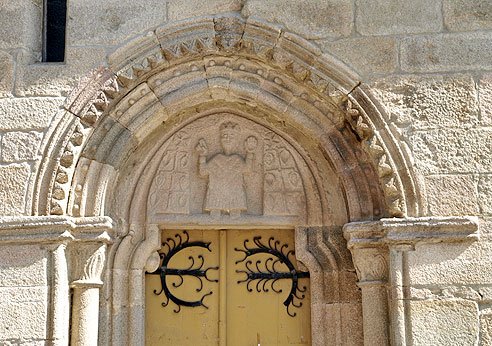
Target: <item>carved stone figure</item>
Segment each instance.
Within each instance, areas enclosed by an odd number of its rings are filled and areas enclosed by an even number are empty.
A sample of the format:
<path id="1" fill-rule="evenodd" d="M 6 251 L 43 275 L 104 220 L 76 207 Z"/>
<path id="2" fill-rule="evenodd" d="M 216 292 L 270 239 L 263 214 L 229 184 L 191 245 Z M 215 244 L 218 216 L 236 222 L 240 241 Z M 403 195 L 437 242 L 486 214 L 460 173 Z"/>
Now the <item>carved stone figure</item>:
<path id="1" fill-rule="evenodd" d="M 220 142 L 223 152 L 218 153 L 207 159 L 208 149 L 207 143 L 203 138 L 199 140 L 195 149 L 199 152 L 199 175 L 208 177 L 208 184 L 204 206 L 204 211 L 210 213 L 212 217 L 218 217 L 222 213 L 229 213 L 233 219 L 240 216 L 241 212 L 247 211 L 247 201 L 246 190 L 244 184 L 244 174 L 252 172 L 254 161 L 254 151 L 258 143 L 257 139 L 253 136 L 248 137 L 245 142 L 245 148 L 247 153 L 245 158 L 236 153 L 240 129 L 238 124 L 233 122 L 225 122 L 220 127 Z"/>
<path id="2" fill-rule="evenodd" d="M 262 125 L 244 117 L 229 113 L 217 113 L 194 119 L 164 141 L 156 156 L 156 166 L 149 166 L 149 172 L 155 170 L 152 185 L 149 192 L 148 209 L 152 222 L 162 222 L 175 224 L 190 222 L 197 224 L 216 224 L 220 221 L 235 224 L 255 224 L 259 223 L 280 224 L 291 224 L 296 217 L 303 222 L 307 214 L 307 199 L 305 191 L 305 183 L 309 184 L 309 172 L 304 161 L 286 139 Z"/>

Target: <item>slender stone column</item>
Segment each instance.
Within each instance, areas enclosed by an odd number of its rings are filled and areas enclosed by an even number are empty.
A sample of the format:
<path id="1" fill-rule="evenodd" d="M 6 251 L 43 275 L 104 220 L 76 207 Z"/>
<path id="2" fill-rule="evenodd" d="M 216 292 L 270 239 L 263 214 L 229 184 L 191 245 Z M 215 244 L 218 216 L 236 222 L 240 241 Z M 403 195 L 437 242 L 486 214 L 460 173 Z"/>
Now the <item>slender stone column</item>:
<path id="1" fill-rule="evenodd" d="M 390 247 L 390 262 L 391 264 L 389 276 L 390 280 L 392 309 L 391 323 L 393 327 L 392 343 L 395 345 L 404 346 L 407 344 L 406 339 L 406 327 L 405 322 L 406 318 L 405 314 L 406 308 L 406 303 L 405 288 L 406 284 L 405 280 L 406 274 L 405 265 L 407 252 L 414 250 L 414 246 L 406 244 L 398 244 Z"/>
<path id="2" fill-rule="evenodd" d="M 411 323 L 409 319 L 406 294 L 408 286 L 407 252 L 414 249 L 417 243 L 469 242 L 478 240 L 478 219 L 474 217 L 425 217 L 421 218 L 391 219 L 383 219 L 375 221 L 355 222 L 346 224 L 343 228 L 348 247 L 351 251 L 362 292 L 364 345 L 388 345 L 390 323 L 388 301 L 390 300 L 392 305 L 391 317 L 392 341 L 395 345 L 406 345 L 407 335 L 411 332 L 406 329 L 407 323 Z M 392 290 L 391 299 L 388 298 L 388 291 L 390 285 Z"/>
<path id="3" fill-rule="evenodd" d="M 64 346 L 68 345 L 69 323 L 69 306 L 68 275 L 66 253 L 66 243 L 53 245 L 52 254 L 52 280 L 51 284 L 52 298 L 51 297 L 52 305 L 50 318 L 51 330 L 51 346 Z"/>
<path id="4" fill-rule="evenodd" d="M 388 345 L 389 340 L 388 337 L 388 306 L 387 283 L 387 275 L 388 267 L 385 255 L 379 248 L 353 248 L 352 252 L 357 273 L 359 280 L 358 284 L 361 289 L 362 293 L 363 323 L 364 341 L 364 346 L 379 346 Z"/>
<path id="5" fill-rule="evenodd" d="M 99 291 L 103 284 L 101 277 L 105 265 L 106 249 L 106 244 L 96 243 L 78 246 L 72 250 L 72 259 L 74 275 L 75 280 L 71 284 L 73 291 L 72 324 L 71 344 L 75 346 L 97 346 L 98 342 L 99 310 Z"/>
<path id="6" fill-rule="evenodd" d="M 368 223 L 368 228 L 364 230 L 364 225 L 359 225 L 356 228 L 344 227 L 344 234 L 348 241 L 348 247 L 351 252 L 358 278 L 358 284 L 362 292 L 363 323 L 364 341 L 364 346 L 380 346 L 389 345 L 388 295 L 387 280 L 388 282 L 388 248 L 379 241 L 383 235 L 380 229 L 374 229 L 370 223 Z"/>

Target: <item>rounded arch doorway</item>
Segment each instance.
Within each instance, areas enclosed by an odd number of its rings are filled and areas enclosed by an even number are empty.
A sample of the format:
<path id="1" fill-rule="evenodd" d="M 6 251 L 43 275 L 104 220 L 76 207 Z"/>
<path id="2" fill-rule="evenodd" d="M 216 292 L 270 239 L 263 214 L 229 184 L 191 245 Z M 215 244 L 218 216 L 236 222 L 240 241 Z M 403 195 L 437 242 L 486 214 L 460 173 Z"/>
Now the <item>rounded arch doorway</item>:
<path id="1" fill-rule="evenodd" d="M 362 344 L 360 293 L 357 289 L 355 269 L 340 228 L 347 222 L 376 219 L 387 216 L 418 215 L 420 206 L 418 188 L 403 154 L 370 96 L 346 70 L 300 37 L 266 23 L 225 16 L 214 18 L 200 18 L 166 26 L 132 41 L 109 57 L 106 66 L 100 66 L 87 75 L 67 99 L 65 112 L 57 118 L 58 126 L 50 133 L 32 197 L 33 215 L 110 216 L 117 224 L 119 236 L 109 251 L 101 315 L 111 326 L 101 331 L 103 342 L 114 345 L 143 345 L 145 341 L 145 272 L 154 272 L 159 266 L 162 243 L 175 236 L 177 230 L 207 229 L 252 230 L 290 229 L 293 233 L 296 259 L 303 264 L 296 268 L 310 274 L 311 341 L 313 345 L 340 344 Z M 220 173 L 213 167 L 225 166 Z"/>

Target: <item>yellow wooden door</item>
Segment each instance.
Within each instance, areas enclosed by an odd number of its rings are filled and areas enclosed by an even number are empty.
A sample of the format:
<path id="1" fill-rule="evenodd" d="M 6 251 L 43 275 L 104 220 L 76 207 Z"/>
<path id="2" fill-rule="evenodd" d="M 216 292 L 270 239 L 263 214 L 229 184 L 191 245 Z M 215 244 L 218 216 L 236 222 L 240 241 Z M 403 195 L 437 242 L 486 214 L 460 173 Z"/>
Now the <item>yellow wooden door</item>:
<path id="1" fill-rule="evenodd" d="M 166 230 L 162 232 L 161 267 L 157 272 L 146 275 L 146 346 L 170 345 L 174 346 L 223 345 L 234 346 L 274 346 L 311 345 L 309 283 L 308 274 L 297 267 L 294 254 L 294 230 L 194 230 L 186 231 Z"/>

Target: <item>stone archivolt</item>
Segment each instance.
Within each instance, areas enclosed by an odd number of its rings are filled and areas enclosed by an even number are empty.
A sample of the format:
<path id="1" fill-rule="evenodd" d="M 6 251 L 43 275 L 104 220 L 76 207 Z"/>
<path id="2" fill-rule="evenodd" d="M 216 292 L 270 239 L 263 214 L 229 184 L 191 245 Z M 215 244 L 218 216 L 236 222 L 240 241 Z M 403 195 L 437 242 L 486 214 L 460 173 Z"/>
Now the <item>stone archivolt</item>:
<path id="1" fill-rule="evenodd" d="M 108 67 L 100 66 L 87 75 L 67 99 L 65 105 L 66 112 L 60 115 L 58 125 L 46 143 L 44 160 L 40 168 L 33 196 L 33 214 L 47 214 L 85 216 L 104 214 L 108 188 L 115 187 L 112 183 L 132 152 L 145 145 L 152 131 L 167 131 L 193 115 L 207 110 L 240 109 L 274 127 L 279 126 L 294 138 L 305 140 L 301 145 L 330 163 L 340 177 L 349 209 L 348 220 L 370 219 L 385 216 L 419 215 L 419 193 L 405 156 L 398 147 L 381 114 L 357 81 L 310 43 L 277 27 L 256 21 L 232 17 L 204 18 L 158 29 L 134 40 L 108 57 Z"/>
<path id="2" fill-rule="evenodd" d="M 387 119 L 355 77 L 309 42 L 278 27 L 251 19 L 226 16 L 201 18 L 165 26 L 135 39 L 109 56 L 105 64 L 93 69 L 67 98 L 64 107 L 56 119 L 57 125 L 45 139 L 43 158 L 31 198 L 33 215 L 108 216 L 115 220 L 121 237 L 107 249 L 108 270 L 103 278 L 103 293 L 108 299 L 103 302 L 101 314 L 112 324 L 101 337 L 102 344 L 139 345 L 144 343 L 145 304 L 143 278 L 161 244 L 160 227 L 296 227 L 296 253 L 311 275 L 313 335 L 313 345 L 356 343 L 360 342 L 361 332 L 348 333 L 342 328 L 341 311 L 349 308 L 355 322 L 360 318 L 360 296 L 357 292 L 355 269 L 341 234 L 341 225 L 351 221 L 370 220 L 390 216 L 418 216 L 421 212 L 418 189 L 404 153 L 386 124 Z M 73 265 L 78 268 L 77 305 L 91 295 L 92 307 L 75 319 L 74 340 L 90 340 L 89 345 L 98 343 L 85 316 L 97 314 L 99 277 L 104 259 L 93 255 L 93 260 Z M 376 277 L 384 264 L 376 255 L 369 270 L 355 260 L 360 279 L 366 280 L 366 272 Z M 384 295 L 380 295 L 381 315 L 386 317 Z"/>
<path id="3" fill-rule="evenodd" d="M 296 227 L 296 254 L 311 274 L 312 299 L 313 345 L 342 344 L 355 334 L 342 329 L 341 310 L 351 309 L 355 321 L 360 315 L 360 301 L 373 302 L 364 314 L 364 336 L 368 344 L 387 344 L 387 312 L 388 249 L 379 239 L 360 242 L 345 230 L 352 257 L 342 236 L 341 226 L 350 221 L 373 220 L 385 217 L 420 216 L 422 211 L 418 188 L 408 162 L 408 154 L 400 147 L 386 123 L 388 119 L 355 77 L 309 42 L 278 27 L 251 19 L 226 16 L 201 18 L 165 26 L 135 39 L 109 56 L 105 64 L 92 70 L 69 96 L 56 120 L 57 124 L 44 142 L 44 152 L 31 200 L 33 215 L 65 215 L 79 219 L 89 216 L 109 216 L 117 222 L 121 236 L 114 245 L 85 244 L 79 249 L 81 262 L 73 261 L 79 303 L 93 294 L 91 315 L 97 316 L 99 287 L 104 280 L 104 301 L 101 314 L 113 323 L 102 337 L 107 344 L 138 345 L 144 341 L 144 273 L 155 266 L 156 252 L 161 247 L 160 226 L 237 227 Z M 88 325 L 80 313 L 80 326 L 73 330 L 82 340 Z M 355 287 L 356 272 L 362 289 L 362 298 Z M 371 322 L 371 311 L 377 311 L 379 318 Z M 102 278 L 106 257 L 110 267 Z M 97 344 L 96 335 L 89 344 Z"/>

